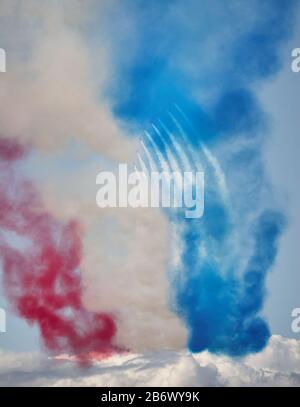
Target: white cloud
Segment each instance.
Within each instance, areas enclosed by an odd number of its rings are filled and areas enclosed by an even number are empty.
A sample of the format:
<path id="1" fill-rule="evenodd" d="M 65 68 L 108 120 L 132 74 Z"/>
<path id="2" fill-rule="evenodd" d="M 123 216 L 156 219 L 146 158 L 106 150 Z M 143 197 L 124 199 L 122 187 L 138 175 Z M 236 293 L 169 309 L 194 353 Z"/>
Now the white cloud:
<path id="1" fill-rule="evenodd" d="M 0 6 L 1 23 L 0 36 L 7 53 L 7 73 L 0 76 L 0 97 L 1 101 L 0 124 L 0 132 L 7 137 L 18 137 L 42 150 L 56 150 L 64 146 L 69 139 L 75 137 L 83 141 L 96 151 L 118 159 L 127 158 L 135 151 L 135 142 L 127 137 L 126 133 L 112 115 L 109 104 L 104 96 L 104 84 L 110 80 L 110 67 L 108 51 L 104 40 L 99 39 L 97 47 L 93 48 L 85 38 L 80 27 L 89 15 L 91 2 L 85 3 L 77 3 L 78 7 L 66 0 L 61 3 L 41 2 L 34 0 L 26 2 L 16 0 L 12 2 L 3 1 Z M 101 4 L 103 17 L 109 7 L 106 1 Z M 95 73 L 95 65 L 98 69 Z"/>
<path id="2" fill-rule="evenodd" d="M 180 350 L 186 343 L 186 329 L 178 316 L 170 310 L 170 282 L 167 275 L 170 254 L 171 229 L 162 211 L 154 208 L 97 208 L 95 201 L 97 188 L 95 182 L 97 174 L 101 168 L 101 161 L 98 166 L 95 162 L 74 168 L 71 173 L 61 173 L 59 177 L 49 171 L 46 177 L 40 182 L 43 200 L 48 211 L 64 221 L 73 218 L 78 220 L 82 227 L 83 258 L 80 266 L 83 285 L 83 302 L 87 309 L 96 312 L 109 312 L 115 316 L 117 324 L 117 334 L 115 340 L 117 345 L 135 352 L 158 350 L 165 348 Z M 33 162 L 33 167 L 41 167 Z"/>
<path id="3" fill-rule="evenodd" d="M 0 12 L 2 19 L 0 30 L 1 41 L 6 44 L 9 57 L 8 72 L 0 77 L 0 97 L 2 104 L 0 115 L 0 133 L 8 137 L 16 137 L 43 152 L 43 158 L 32 166 L 34 173 L 39 173 L 48 166 L 43 163 L 58 154 L 68 154 L 69 140 L 76 136 L 83 150 L 92 151 L 102 157 L 126 161 L 135 150 L 135 142 L 128 137 L 113 116 L 104 95 L 104 88 L 111 79 L 110 56 L 105 38 L 98 38 L 96 49 L 86 39 L 81 27 L 89 19 L 91 10 L 100 9 L 98 25 L 107 17 L 107 13 L 116 5 L 115 1 L 104 1 L 92 8 L 93 0 L 84 3 L 65 0 L 58 3 L 42 3 L 36 0 L 26 1 L 1 1 Z M 180 349 L 186 341 L 186 332 L 179 318 L 169 310 L 169 285 L 166 273 L 169 250 L 168 224 L 161 212 L 147 209 L 133 210 L 124 209 L 112 211 L 97 208 L 95 200 L 96 191 L 95 180 L 100 168 L 90 164 L 88 152 L 84 167 L 80 165 L 70 174 L 62 167 L 61 172 L 44 170 L 44 178 L 37 185 L 43 196 L 46 209 L 60 219 L 67 221 L 73 217 L 82 225 L 83 255 L 81 267 L 84 290 L 84 303 L 89 310 L 114 313 L 117 321 L 117 345 L 136 351 L 159 349 L 163 347 Z"/>
<path id="4" fill-rule="evenodd" d="M 74 368 L 75 364 L 68 356 L 62 356 L 59 360 L 51 359 L 39 354 L 0 352 L 0 385 L 53 386 L 300 386 L 300 340 L 289 339 L 278 336 L 273 336 L 265 350 L 258 354 L 239 359 L 213 355 L 206 352 L 197 355 L 193 355 L 186 351 L 177 352 L 168 350 L 142 354 L 115 355 L 109 359 L 96 362 L 90 368 Z"/>

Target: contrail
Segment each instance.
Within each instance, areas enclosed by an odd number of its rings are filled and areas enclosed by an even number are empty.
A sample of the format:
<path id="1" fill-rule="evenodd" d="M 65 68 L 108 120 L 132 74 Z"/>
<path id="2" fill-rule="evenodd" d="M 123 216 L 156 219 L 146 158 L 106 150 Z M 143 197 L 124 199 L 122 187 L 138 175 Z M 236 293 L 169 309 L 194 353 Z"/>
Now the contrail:
<path id="1" fill-rule="evenodd" d="M 226 177 L 224 171 L 223 171 L 219 161 L 204 143 L 205 142 L 200 142 L 200 146 L 207 160 L 211 165 L 215 173 L 219 186 L 221 192 L 224 200 L 229 204 L 229 194 L 228 189 L 226 183 Z M 193 129 L 193 125 L 187 116 L 179 106 L 175 102 L 174 106 L 182 116 L 188 125 Z M 187 136 L 185 132 L 176 119 L 174 118 L 182 133 L 187 142 Z"/>
<path id="2" fill-rule="evenodd" d="M 171 171 L 176 171 L 180 172 L 181 171 L 180 166 L 177 160 L 175 155 L 173 154 L 172 150 L 168 144 L 166 142 L 159 129 L 153 123 L 151 124 L 154 130 L 159 137 L 164 146 L 165 151 L 167 156 L 167 158 L 169 165 Z"/>
<path id="3" fill-rule="evenodd" d="M 168 172 L 166 173 L 171 172 L 171 170 L 167 162 L 164 158 L 162 154 L 158 149 L 149 132 L 147 131 L 144 132 L 149 143 L 151 144 L 152 150 L 153 151 L 162 170 L 163 171 Z"/>
<path id="4" fill-rule="evenodd" d="M 150 170 L 153 172 L 157 172 L 158 170 L 155 162 L 148 150 L 143 141 L 141 139 L 141 144 L 148 160 L 148 162 L 150 166 Z"/>
<path id="5" fill-rule="evenodd" d="M 168 113 L 172 120 L 175 124 L 176 126 L 183 138 L 184 139 L 187 150 L 187 154 L 191 163 L 194 165 L 194 168 L 198 169 L 198 158 L 195 157 L 194 151 L 195 150 L 190 147 L 190 142 L 185 132 L 182 127 L 178 121 L 170 111 L 168 111 Z"/>
<path id="6" fill-rule="evenodd" d="M 162 123 L 161 124 L 164 130 L 168 136 L 171 141 L 171 144 L 169 145 L 173 146 L 178 156 L 182 166 L 182 169 L 189 170 L 187 169 L 191 169 L 191 165 L 189 159 L 184 150 L 181 146 L 176 140 L 172 132 Z"/>

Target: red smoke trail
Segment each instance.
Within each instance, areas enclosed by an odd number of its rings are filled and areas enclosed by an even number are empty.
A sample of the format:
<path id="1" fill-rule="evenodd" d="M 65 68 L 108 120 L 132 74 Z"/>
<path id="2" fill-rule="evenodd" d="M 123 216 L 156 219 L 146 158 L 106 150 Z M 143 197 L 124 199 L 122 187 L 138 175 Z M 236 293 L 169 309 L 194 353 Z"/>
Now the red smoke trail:
<path id="1" fill-rule="evenodd" d="M 30 323 L 37 323 L 44 343 L 48 349 L 58 352 L 65 352 L 70 351 L 84 356 L 91 352 L 111 353 L 114 349 L 112 340 L 116 332 L 116 326 L 111 316 L 103 313 L 92 313 L 85 310 L 81 300 L 81 282 L 78 269 L 80 265 L 81 253 L 81 243 L 78 223 L 73 221 L 66 224 L 59 222 L 43 210 L 34 186 L 27 180 L 20 176 L 18 169 L 18 161 L 26 154 L 26 150 L 14 141 L 0 138 L 0 228 L 22 239 L 22 244 L 9 244 L 5 238 L 5 233 L 0 236 L 0 257 L 2 261 L 4 276 L 4 287 L 9 300 L 16 312 Z M 10 243 L 14 240 L 11 236 Z"/>

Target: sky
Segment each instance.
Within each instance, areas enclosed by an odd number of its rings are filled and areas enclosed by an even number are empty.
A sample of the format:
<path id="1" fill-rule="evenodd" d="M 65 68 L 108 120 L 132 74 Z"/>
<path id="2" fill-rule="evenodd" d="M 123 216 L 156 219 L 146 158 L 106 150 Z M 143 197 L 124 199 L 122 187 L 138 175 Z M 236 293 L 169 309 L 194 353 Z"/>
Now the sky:
<path id="1" fill-rule="evenodd" d="M 298 112 L 300 87 L 298 76 L 290 68 L 289 54 L 291 49 L 297 48 L 300 36 L 299 17 L 293 37 L 286 46 L 284 66 L 277 78 L 261 90 L 261 95 L 265 108 L 272 117 L 272 133 L 265 154 L 267 167 L 273 184 L 286 208 L 289 219 L 289 226 L 283 236 L 278 255 L 277 261 L 269 280 L 269 295 L 266 302 L 266 311 L 274 332 L 297 338 L 298 334 L 291 332 L 289 318 L 290 310 L 298 307 L 299 297 L 299 263 L 297 253 L 300 229 L 298 211 L 300 198 L 297 177 L 299 170 L 299 160 L 297 154 L 299 150 L 299 141 L 298 132 L 300 121 Z M 284 270 L 284 278 L 282 278 L 282 270 Z"/>
<path id="2" fill-rule="evenodd" d="M 292 310 L 300 307 L 299 294 L 300 282 L 298 248 L 300 229 L 298 210 L 300 203 L 298 175 L 300 75 L 291 71 L 291 50 L 300 46 L 300 1 L 288 1 L 284 8 L 278 0 L 254 1 L 252 9 L 235 0 L 228 6 L 221 1 L 152 2 L 134 1 L 48 1 L 41 4 L 37 1 L 5 0 L 0 5 L 0 46 L 7 52 L 7 72 L 0 74 L 0 96 L 4 102 L 0 113 L 1 227 L 0 250 L 2 262 L 0 290 L 0 307 L 6 311 L 6 333 L 0 333 L 0 384 L 9 384 L 11 378 L 16 385 L 105 385 L 112 383 L 119 385 L 243 385 L 299 385 L 299 367 L 290 354 L 299 355 L 299 333 L 291 332 Z M 147 208 L 98 208 L 96 204 L 96 177 L 99 171 L 115 170 L 118 164 L 139 165 L 138 153 L 148 165 L 143 142 L 156 168 L 175 166 L 182 171 L 201 169 L 205 175 L 205 205 L 203 218 L 187 220 L 182 211 Z M 94 366 L 85 372 L 72 366 L 94 359 Z M 23 369 L 24 360 L 28 361 L 28 369 Z M 177 373 L 169 374 L 175 364 Z M 137 379 L 138 368 L 144 374 Z"/>

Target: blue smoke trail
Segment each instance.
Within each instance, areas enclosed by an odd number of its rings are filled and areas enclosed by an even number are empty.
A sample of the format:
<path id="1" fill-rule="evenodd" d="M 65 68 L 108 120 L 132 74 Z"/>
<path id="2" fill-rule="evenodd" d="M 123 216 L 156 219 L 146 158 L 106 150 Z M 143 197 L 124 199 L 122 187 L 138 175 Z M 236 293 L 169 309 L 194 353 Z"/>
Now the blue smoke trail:
<path id="1" fill-rule="evenodd" d="M 182 170 L 188 166 L 204 168 L 206 180 L 204 217 L 197 219 L 185 219 L 180 212 L 170 215 L 170 220 L 180 226 L 182 246 L 180 263 L 172 274 L 171 280 L 175 293 L 176 303 L 173 307 L 185 322 L 189 330 L 188 348 L 195 352 L 206 350 L 237 356 L 260 351 L 266 344 L 270 335 L 270 330 L 260 314 L 264 302 L 266 276 L 274 262 L 278 247 L 278 241 L 285 223 L 284 216 L 274 208 L 266 197 L 268 189 L 261 153 L 267 125 L 263 111 L 255 95 L 255 86 L 278 72 L 280 65 L 280 50 L 289 35 L 296 1 L 255 0 L 250 3 L 215 1 L 138 1 L 125 3 L 125 9 L 135 23 L 134 47 L 137 52 L 128 59 L 120 49 L 115 53 L 122 56 L 118 62 L 115 88 L 123 90 L 122 84 L 126 83 L 126 90 L 114 94 L 114 109 L 117 116 L 136 128 L 147 129 L 149 136 L 148 148 L 159 151 L 171 168 L 175 161 Z M 161 167 L 161 158 L 153 153 L 157 166 Z"/>

